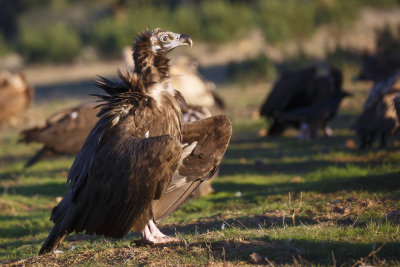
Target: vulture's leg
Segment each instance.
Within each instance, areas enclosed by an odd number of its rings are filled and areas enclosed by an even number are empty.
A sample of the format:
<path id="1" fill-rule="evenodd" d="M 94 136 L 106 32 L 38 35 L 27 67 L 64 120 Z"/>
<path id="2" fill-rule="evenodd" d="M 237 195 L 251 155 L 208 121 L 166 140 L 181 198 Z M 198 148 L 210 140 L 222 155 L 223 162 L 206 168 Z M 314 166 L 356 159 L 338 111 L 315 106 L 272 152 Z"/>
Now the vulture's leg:
<path id="1" fill-rule="evenodd" d="M 177 242 L 181 241 L 178 238 L 170 237 L 164 234 L 158 229 L 153 220 L 154 219 L 150 219 L 149 221 L 142 232 L 143 236 L 143 239 L 147 242 L 153 244 L 163 244 L 168 243 Z"/>

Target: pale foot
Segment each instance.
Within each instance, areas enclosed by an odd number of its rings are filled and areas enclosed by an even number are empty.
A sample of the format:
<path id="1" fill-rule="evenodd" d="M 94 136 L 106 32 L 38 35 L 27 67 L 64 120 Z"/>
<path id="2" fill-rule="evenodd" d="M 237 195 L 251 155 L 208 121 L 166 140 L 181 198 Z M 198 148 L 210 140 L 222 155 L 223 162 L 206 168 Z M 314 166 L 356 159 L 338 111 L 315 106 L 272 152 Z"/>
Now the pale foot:
<path id="1" fill-rule="evenodd" d="M 154 245 L 158 244 L 162 244 L 175 243 L 180 242 L 180 239 L 174 237 L 170 237 L 162 233 L 156 226 L 153 220 L 151 219 L 145 227 L 145 228 L 142 232 L 143 236 L 143 240 L 145 243 L 149 243 Z"/>

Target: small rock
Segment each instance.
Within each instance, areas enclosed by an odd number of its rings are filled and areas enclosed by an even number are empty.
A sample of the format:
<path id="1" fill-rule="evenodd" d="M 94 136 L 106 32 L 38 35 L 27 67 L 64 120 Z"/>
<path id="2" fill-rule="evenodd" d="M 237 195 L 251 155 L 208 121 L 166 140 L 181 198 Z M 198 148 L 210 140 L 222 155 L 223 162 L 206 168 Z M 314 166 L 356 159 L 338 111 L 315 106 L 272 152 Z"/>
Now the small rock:
<path id="1" fill-rule="evenodd" d="M 258 136 L 261 137 L 266 137 L 268 132 L 267 133 L 267 129 L 262 129 L 258 131 Z"/>
<path id="2" fill-rule="evenodd" d="M 242 196 L 242 192 L 241 191 L 237 191 L 235 195 L 237 197 L 241 197 Z"/>
<path id="3" fill-rule="evenodd" d="M 346 148 L 352 149 L 356 148 L 357 144 L 356 143 L 353 139 L 350 138 L 346 140 L 345 144 Z"/>
<path id="4" fill-rule="evenodd" d="M 260 113 L 257 111 L 253 111 L 255 112 L 252 112 L 251 116 L 253 119 L 257 119 L 260 118 Z"/>
<path id="5" fill-rule="evenodd" d="M 243 164 L 247 163 L 247 160 L 244 158 L 240 158 L 239 161 L 239 163 Z"/>
<path id="6" fill-rule="evenodd" d="M 250 259 L 251 263 L 256 264 L 258 264 L 262 262 L 263 260 L 263 259 L 258 253 L 254 252 L 251 254 L 250 255 Z"/>
<path id="7" fill-rule="evenodd" d="M 296 176 L 289 181 L 292 183 L 298 183 L 302 181 L 302 178 L 300 176 Z"/>

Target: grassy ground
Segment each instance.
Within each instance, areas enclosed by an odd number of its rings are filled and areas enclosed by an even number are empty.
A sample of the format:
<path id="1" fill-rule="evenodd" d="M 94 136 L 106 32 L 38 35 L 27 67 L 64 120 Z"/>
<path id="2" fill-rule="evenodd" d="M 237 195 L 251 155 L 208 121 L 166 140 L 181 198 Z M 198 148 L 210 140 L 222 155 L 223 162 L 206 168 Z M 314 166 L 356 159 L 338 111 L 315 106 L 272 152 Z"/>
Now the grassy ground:
<path id="1" fill-rule="evenodd" d="M 373 149 L 360 151 L 352 146 L 353 134 L 348 129 L 359 111 L 368 85 L 346 84 L 346 88 L 357 95 L 352 99 L 346 100 L 338 117 L 332 124 L 336 136 L 332 138 L 321 137 L 311 141 L 303 142 L 296 140 L 294 131 L 289 131 L 284 137 L 269 139 L 258 137 L 257 131 L 265 127 L 265 122 L 253 115 L 265 96 L 269 84 L 252 84 L 238 86 L 232 85 L 220 87 L 220 93 L 228 102 L 228 113 L 234 125 L 234 135 L 221 167 L 220 175 L 213 183 L 216 192 L 203 198 L 187 202 L 170 217 L 161 224 L 161 231 L 179 237 L 184 241 L 179 245 L 155 247 L 145 246 L 137 243 L 138 235 L 130 234 L 121 240 L 78 234 L 71 235 L 61 245 L 62 254 L 54 254 L 37 257 L 36 253 L 52 227 L 49 219 L 52 207 L 57 204 L 57 197 L 62 196 L 66 189 L 65 180 L 74 157 L 65 157 L 44 161 L 27 170 L 22 169 L 24 163 L 40 146 L 16 144 L 18 129 L 5 130 L 0 133 L 0 259 L 3 264 L 38 265 L 139 265 L 203 265 L 208 263 L 215 265 L 239 264 L 300 265 L 350 265 L 355 264 L 400 265 L 400 242 L 399 225 L 383 220 L 387 213 L 400 208 L 400 149 L 393 145 L 386 149 Z M 78 95 L 71 95 L 68 101 L 54 102 L 59 86 L 38 88 L 38 100 L 29 113 L 39 121 L 62 106 L 67 106 L 78 101 L 81 90 L 75 90 Z"/>

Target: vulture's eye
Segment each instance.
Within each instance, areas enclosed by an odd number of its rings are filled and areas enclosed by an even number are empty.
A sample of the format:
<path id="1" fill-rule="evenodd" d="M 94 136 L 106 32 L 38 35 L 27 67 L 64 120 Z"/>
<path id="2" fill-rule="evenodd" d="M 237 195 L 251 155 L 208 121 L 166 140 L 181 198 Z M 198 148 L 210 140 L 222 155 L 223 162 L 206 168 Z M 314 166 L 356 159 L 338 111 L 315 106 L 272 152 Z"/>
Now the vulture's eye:
<path id="1" fill-rule="evenodd" d="M 161 41 L 163 42 L 167 42 L 168 38 L 168 35 L 162 35 L 160 38 Z"/>

